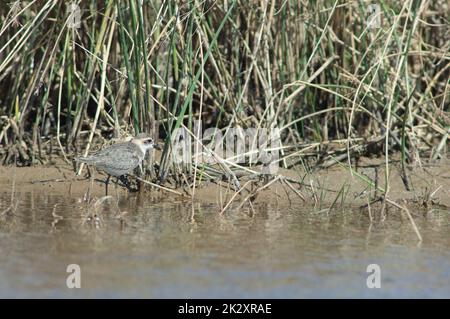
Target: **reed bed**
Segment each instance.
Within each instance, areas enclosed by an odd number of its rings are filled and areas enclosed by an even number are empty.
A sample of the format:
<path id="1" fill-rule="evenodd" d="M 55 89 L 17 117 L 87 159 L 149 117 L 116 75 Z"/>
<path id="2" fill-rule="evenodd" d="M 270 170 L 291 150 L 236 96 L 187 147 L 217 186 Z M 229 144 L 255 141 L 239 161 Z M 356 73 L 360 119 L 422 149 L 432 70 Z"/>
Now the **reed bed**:
<path id="1" fill-rule="evenodd" d="M 192 196 L 201 180 L 227 177 L 239 189 L 240 173 L 259 174 L 247 155 L 245 163 L 236 163 L 215 153 L 216 166 L 201 162 L 194 156 L 180 166 L 172 160 L 173 134 L 177 128 L 184 128 L 192 138 L 193 153 L 205 151 L 205 141 L 198 137 L 200 129 L 195 129 L 195 121 L 201 121 L 202 129 L 213 128 L 225 132 L 231 128 L 279 128 L 281 145 L 275 150 L 280 152 L 279 165 L 287 168 L 306 167 L 309 171 L 339 164 L 351 169 L 358 158 L 364 156 L 383 157 L 386 165 L 384 191 L 388 192 L 389 163 L 392 156 L 397 155 L 404 167 L 429 159 L 446 158 L 450 128 L 450 45 L 449 4 L 446 0 L 423 1 L 339 1 L 325 0 L 245 1 L 235 0 L 213 1 L 134 0 L 124 1 L 12 1 L 0 6 L 0 160 L 3 165 L 35 165 L 59 157 L 68 162 L 77 154 L 88 152 L 99 144 L 143 132 L 151 133 L 165 143 L 161 159 L 148 163 L 149 180 L 162 185 L 168 182 L 189 187 Z"/>

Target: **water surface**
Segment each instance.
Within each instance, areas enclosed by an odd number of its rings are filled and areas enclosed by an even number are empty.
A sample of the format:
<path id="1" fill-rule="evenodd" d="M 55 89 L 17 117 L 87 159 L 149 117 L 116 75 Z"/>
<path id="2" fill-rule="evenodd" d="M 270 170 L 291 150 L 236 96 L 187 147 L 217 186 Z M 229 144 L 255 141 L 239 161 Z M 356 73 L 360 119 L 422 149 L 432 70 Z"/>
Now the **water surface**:
<path id="1" fill-rule="evenodd" d="M 109 297 L 164 298 L 308 298 L 313 297 L 336 298 L 450 297 L 450 251 L 449 212 L 441 210 L 425 214 L 416 211 L 413 215 L 424 239 L 420 244 L 408 219 L 397 212 L 389 214 L 385 220 L 370 223 L 367 215 L 357 210 L 338 210 L 328 213 L 299 205 L 256 204 L 254 214 L 245 209 L 240 211 L 232 209 L 221 215 L 217 204 L 195 204 L 193 211 L 191 202 L 165 197 L 154 198 L 121 197 L 117 208 L 113 203 L 98 205 L 97 210 L 85 203 L 82 198 L 66 197 L 48 194 L 19 192 L 15 195 L 16 211 L 0 215 L 0 297 L 105 298 Z M 81 289 L 69 289 L 66 284 L 68 264 L 78 264 L 81 269 Z M 368 289 L 366 282 L 369 275 L 366 271 L 368 264 L 378 264 L 381 269 L 381 289 Z M 11 194 L 3 191 L 0 195 L 0 213 L 11 204 Z"/>

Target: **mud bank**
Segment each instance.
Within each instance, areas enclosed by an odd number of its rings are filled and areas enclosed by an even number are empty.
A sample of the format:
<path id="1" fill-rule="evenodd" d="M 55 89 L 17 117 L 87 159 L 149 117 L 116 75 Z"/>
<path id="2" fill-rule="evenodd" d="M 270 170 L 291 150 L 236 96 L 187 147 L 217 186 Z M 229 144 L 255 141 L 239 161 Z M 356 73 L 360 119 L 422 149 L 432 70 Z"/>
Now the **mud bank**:
<path id="1" fill-rule="evenodd" d="M 277 202 L 288 205 L 292 203 L 302 202 L 306 205 L 322 205 L 326 207 L 332 205 L 363 205 L 380 196 L 384 187 L 384 167 L 382 160 L 362 159 L 358 165 L 358 169 L 351 172 L 347 168 L 336 165 L 328 169 L 320 170 L 309 174 L 301 168 L 287 170 L 280 168 L 276 180 L 251 179 L 247 176 L 240 179 L 243 190 L 237 194 L 227 181 L 217 182 L 204 181 L 196 183 L 194 198 L 197 201 L 217 203 L 222 207 L 232 199 L 237 202 L 251 199 L 253 203 L 272 203 Z M 90 191 L 91 195 L 99 197 L 105 194 L 105 175 L 94 171 L 94 181 L 75 174 L 74 167 L 62 161 L 58 161 L 49 165 L 29 167 L 12 167 L 0 166 L 0 189 L 7 191 L 13 188 L 20 192 L 44 192 L 79 197 Z M 430 208 L 450 209 L 450 159 L 444 159 L 439 161 L 406 168 L 408 190 L 402 177 L 400 163 L 391 163 L 390 168 L 390 181 L 389 199 L 398 203 L 415 205 Z M 166 196 L 182 197 L 178 193 L 188 200 L 192 198 L 192 190 L 187 187 L 174 189 L 172 185 L 166 184 L 170 191 L 153 186 L 145 185 L 144 190 L 138 193 L 130 193 L 131 196 Z M 110 182 L 110 195 L 127 193 L 127 189 Z M 376 182 L 369 186 L 368 179 Z"/>

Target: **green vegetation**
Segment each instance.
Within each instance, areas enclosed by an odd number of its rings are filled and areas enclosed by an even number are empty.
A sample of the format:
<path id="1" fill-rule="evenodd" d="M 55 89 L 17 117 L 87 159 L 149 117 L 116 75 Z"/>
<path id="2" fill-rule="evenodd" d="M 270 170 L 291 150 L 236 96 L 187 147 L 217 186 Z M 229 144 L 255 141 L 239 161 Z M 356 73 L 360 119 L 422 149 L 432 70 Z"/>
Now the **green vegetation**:
<path id="1" fill-rule="evenodd" d="M 75 154 L 87 152 L 92 143 L 146 131 L 165 141 L 165 147 L 156 172 L 161 183 L 170 175 L 181 184 L 187 181 L 178 175 L 180 171 L 192 182 L 212 172 L 205 165 L 197 172 L 195 160 L 180 168 L 170 161 L 171 135 L 176 128 L 185 127 L 194 135 L 194 120 L 202 120 L 203 128 L 216 127 L 224 131 L 231 127 L 280 127 L 282 144 L 280 164 L 290 168 L 297 165 L 327 167 L 339 161 L 350 168 L 354 159 L 363 156 L 385 157 L 387 167 L 392 153 L 399 153 L 403 164 L 426 158 L 438 159 L 446 156 L 450 127 L 450 44 L 449 5 L 446 0 L 422 1 L 380 1 L 378 7 L 369 7 L 369 1 L 298 0 L 274 1 L 176 1 L 170 0 L 78 1 L 80 22 L 67 1 L 34 1 L 20 1 L 19 6 L 2 4 L 0 10 L 0 159 L 3 164 L 31 165 L 46 162 L 50 156 L 59 156 L 68 160 Z M 221 161 L 219 170 L 234 177 L 234 168 Z"/>

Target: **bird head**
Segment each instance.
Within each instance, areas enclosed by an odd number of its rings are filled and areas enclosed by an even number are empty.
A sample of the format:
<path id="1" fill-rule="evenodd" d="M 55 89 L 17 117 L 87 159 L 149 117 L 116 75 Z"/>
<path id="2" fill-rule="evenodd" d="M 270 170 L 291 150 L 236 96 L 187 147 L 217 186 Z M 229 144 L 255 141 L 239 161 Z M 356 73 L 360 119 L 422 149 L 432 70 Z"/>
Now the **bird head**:
<path id="1" fill-rule="evenodd" d="M 149 150 L 154 148 L 156 149 L 160 149 L 160 148 L 157 143 L 155 143 L 152 137 L 145 133 L 140 133 L 130 141 L 135 144 L 140 147 L 140 148 L 143 152 L 144 153 Z"/>

